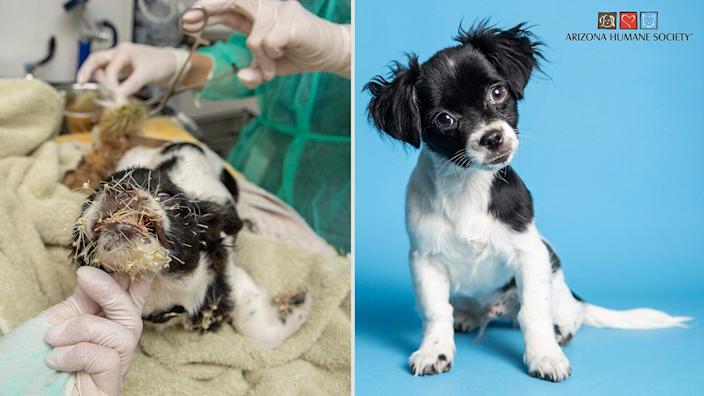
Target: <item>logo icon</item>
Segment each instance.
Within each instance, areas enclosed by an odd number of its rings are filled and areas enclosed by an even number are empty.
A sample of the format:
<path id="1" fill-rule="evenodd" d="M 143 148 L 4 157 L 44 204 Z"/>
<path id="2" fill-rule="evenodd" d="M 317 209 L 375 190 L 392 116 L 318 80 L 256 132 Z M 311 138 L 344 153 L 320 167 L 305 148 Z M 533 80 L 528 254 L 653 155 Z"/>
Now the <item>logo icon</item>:
<path id="1" fill-rule="evenodd" d="M 652 11 L 646 12 L 640 12 L 640 28 L 643 29 L 655 30 L 658 29 L 658 12 Z"/>
<path id="2" fill-rule="evenodd" d="M 598 12 L 598 26 L 597 24 L 598 29 L 616 29 L 616 22 L 617 12 Z"/>
<path id="3" fill-rule="evenodd" d="M 637 12 L 620 12 L 619 27 L 621 29 L 638 29 L 638 23 Z"/>

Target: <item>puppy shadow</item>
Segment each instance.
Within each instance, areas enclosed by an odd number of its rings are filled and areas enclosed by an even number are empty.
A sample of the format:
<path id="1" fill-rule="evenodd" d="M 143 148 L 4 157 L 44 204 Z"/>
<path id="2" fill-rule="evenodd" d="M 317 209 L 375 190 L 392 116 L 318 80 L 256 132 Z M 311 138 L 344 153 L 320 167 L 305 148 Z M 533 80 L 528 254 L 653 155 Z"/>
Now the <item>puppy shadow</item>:
<path id="1" fill-rule="evenodd" d="M 401 356 L 397 366 L 404 371 L 408 371 L 407 359 L 419 346 L 422 339 L 422 323 L 415 309 L 415 298 L 410 288 L 396 287 L 380 281 L 357 280 L 356 301 L 356 336 L 368 337 L 396 351 Z M 501 359 L 523 372 L 523 351 L 520 330 L 509 321 L 495 321 L 490 324 L 480 338 L 477 330 L 467 333 L 456 333 L 455 338 L 458 349 L 467 349 L 462 346 L 469 345 L 470 352 L 474 357 L 468 359 L 476 362 L 481 358 Z"/>
<path id="2" fill-rule="evenodd" d="M 360 290 L 359 285 L 355 294 L 355 304 L 356 310 L 355 317 L 356 325 L 355 331 L 357 335 L 369 336 L 403 354 L 409 354 L 416 349 L 419 344 L 422 331 L 422 323 L 415 309 L 415 300 L 412 293 L 408 290 L 400 288 L 389 288 L 389 284 L 364 282 L 364 290 Z"/>
<path id="3" fill-rule="evenodd" d="M 456 333 L 456 343 L 471 343 L 470 347 L 475 355 L 486 355 L 482 357 L 493 359 L 499 358 L 520 371 L 524 371 L 522 337 L 519 328 L 509 321 L 501 320 L 492 322 L 480 337 L 477 330 L 467 333 Z"/>

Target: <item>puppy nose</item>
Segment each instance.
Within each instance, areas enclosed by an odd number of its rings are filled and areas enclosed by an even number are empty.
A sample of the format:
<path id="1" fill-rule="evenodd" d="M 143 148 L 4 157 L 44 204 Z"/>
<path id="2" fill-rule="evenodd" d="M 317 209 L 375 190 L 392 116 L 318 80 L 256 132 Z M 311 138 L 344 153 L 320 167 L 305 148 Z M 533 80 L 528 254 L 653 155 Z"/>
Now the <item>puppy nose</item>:
<path id="1" fill-rule="evenodd" d="M 503 136 L 501 131 L 497 129 L 493 129 L 484 134 L 480 140 L 479 144 L 492 150 L 498 148 L 503 142 Z"/>

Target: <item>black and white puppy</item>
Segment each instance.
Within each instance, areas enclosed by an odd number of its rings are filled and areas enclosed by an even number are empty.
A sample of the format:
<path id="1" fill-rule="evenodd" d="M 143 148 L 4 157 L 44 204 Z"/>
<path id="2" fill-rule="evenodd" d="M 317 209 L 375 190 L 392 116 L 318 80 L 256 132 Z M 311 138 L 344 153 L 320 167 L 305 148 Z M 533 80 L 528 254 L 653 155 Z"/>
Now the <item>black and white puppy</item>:
<path id="1" fill-rule="evenodd" d="M 396 139 L 422 150 L 407 187 L 406 223 L 410 241 L 410 263 L 419 310 L 425 324 L 421 347 L 409 357 L 409 368 L 414 375 L 438 374 L 450 369 L 455 355 L 454 332 L 482 328 L 494 318 L 505 317 L 518 320 L 525 343 L 524 359 L 530 374 L 551 381 L 562 381 L 571 374 L 570 365 L 560 346 L 566 344 L 583 324 L 599 327 L 630 328 L 657 328 L 679 326 L 689 318 L 672 316 L 650 309 L 613 311 L 583 302 L 571 292 L 565 281 L 558 257 L 535 227 L 531 195 L 515 171 L 508 165 L 519 147 L 517 101 L 523 97 L 525 87 L 541 56 L 540 44 L 522 24 L 504 31 L 482 23 L 468 31 L 461 29 L 456 39 L 459 44 L 439 51 L 422 65 L 412 54 L 406 66 L 395 63 L 390 80 L 377 76 L 365 86 L 372 96 L 367 113 L 376 127 Z"/>
<path id="2" fill-rule="evenodd" d="M 137 147 L 127 152 L 118 165 L 118 171 L 101 184 L 84 205 L 82 214 L 74 227 L 75 243 L 75 257 L 80 265 L 94 265 L 109 270 L 118 268 L 140 272 L 145 266 L 156 265 L 156 277 L 144 306 L 143 317 L 146 323 L 163 327 L 181 322 L 186 328 L 203 332 L 215 330 L 224 323 L 231 323 L 241 333 L 262 346 L 276 347 L 302 326 L 307 319 L 310 300 L 304 293 L 298 293 L 287 300 L 273 303 L 267 292 L 256 284 L 245 270 L 235 264 L 232 253 L 237 235 L 243 224 L 236 211 L 237 183 L 223 167 L 221 159 L 207 147 L 190 143 L 172 143 L 159 148 Z"/>

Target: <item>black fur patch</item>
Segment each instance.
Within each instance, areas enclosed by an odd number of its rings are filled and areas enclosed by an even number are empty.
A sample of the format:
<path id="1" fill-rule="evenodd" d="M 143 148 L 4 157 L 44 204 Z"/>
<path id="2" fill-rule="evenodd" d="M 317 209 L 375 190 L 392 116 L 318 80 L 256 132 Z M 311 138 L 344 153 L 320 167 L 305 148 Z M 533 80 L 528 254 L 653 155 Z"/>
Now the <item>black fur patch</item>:
<path id="1" fill-rule="evenodd" d="M 175 156 L 165 161 L 164 161 L 157 166 L 158 171 L 166 172 L 170 171 L 176 164 L 179 160 L 179 157 Z"/>
<path id="2" fill-rule="evenodd" d="M 408 65 L 405 66 L 398 62 L 393 62 L 390 71 L 392 82 L 381 76 L 376 76 L 364 86 L 364 90 L 368 90 L 372 96 L 367 108 L 368 118 L 373 121 L 378 129 L 385 132 L 394 138 L 418 148 L 420 147 L 422 126 L 421 122 L 419 105 L 415 85 L 420 76 L 420 67 L 417 57 L 413 54 L 408 54 Z"/>
<path id="3" fill-rule="evenodd" d="M 524 231 L 533 220 L 534 215 L 532 198 L 530 192 L 515 171 L 509 166 L 498 171 L 493 181 L 489 206 L 489 212 L 495 217 L 511 227 L 515 231 L 520 232 Z"/>
<path id="4" fill-rule="evenodd" d="M 233 309 L 233 303 L 230 297 L 231 290 L 226 280 L 226 270 L 232 246 L 228 246 L 223 243 L 222 233 L 235 237 L 242 227 L 242 223 L 233 205 L 229 205 L 225 207 L 210 203 L 205 203 L 202 209 L 210 212 L 213 216 L 207 216 L 208 231 L 204 247 L 211 271 L 215 273 L 214 281 L 209 286 L 200 310 L 189 318 L 195 328 L 202 332 L 217 330 L 222 324 L 231 322 L 231 313 Z M 215 209 L 207 207 L 212 205 L 216 205 Z"/>
<path id="5" fill-rule="evenodd" d="M 165 154 L 170 153 L 170 152 L 179 150 L 181 148 L 186 147 L 190 147 L 195 149 L 201 153 L 205 153 L 203 149 L 198 145 L 193 143 L 187 142 L 175 142 L 177 143 L 172 143 L 167 145 L 161 149 L 161 154 Z"/>
<path id="6" fill-rule="evenodd" d="M 544 240 L 542 240 L 543 243 L 546 247 L 548 251 L 551 265 L 551 268 L 553 273 L 560 269 L 561 267 L 561 263 L 559 258 L 554 250 L 548 242 Z"/>
<path id="7" fill-rule="evenodd" d="M 465 45 L 470 45 L 484 54 L 501 75 L 506 76 L 509 87 L 517 99 L 521 99 L 523 95 L 523 90 L 529 79 L 534 69 L 540 70 L 539 59 L 545 59 L 539 49 L 543 45 L 526 27 L 527 23 L 521 23 L 507 30 L 503 30 L 489 26 L 488 20 L 484 20 L 470 30 L 464 30 L 461 26 L 455 39 Z"/>
<path id="8" fill-rule="evenodd" d="M 143 320 L 148 321 L 154 323 L 163 323 L 167 322 L 173 318 L 180 315 L 185 312 L 185 308 L 179 305 L 175 305 L 165 311 L 155 312 L 147 316 L 143 317 Z"/>
<path id="9" fill-rule="evenodd" d="M 577 301 L 584 302 L 585 300 L 578 295 L 572 291 L 570 289 L 570 291 L 573 296 Z"/>
<path id="10" fill-rule="evenodd" d="M 201 242 L 203 242 L 204 249 L 211 259 L 214 255 L 227 253 L 224 249 L 222 233 L 234 237 L 243 228 L 243 223 L 238 214 L 234 205 L 230 204 L 222 205 L 208 201 L 198 201 L 197 205 L 200 211 L 200 223 L 203 227 Z M 210 265 L 216 265 L 221 261 L 216 259 L 217 263 Z M 216 268 L 216 273 L 220 270 Z"/>
<path id="11" fill-rule="evenodd" d="M 232 319 L 231 313 L 232 313 L 234 306 L 230 297 L 231 290 L 226 280 L 225 274 L 221 272 L 216 274 L 213 282 L 209 285 L 202 305 L 199 311 L 195 314 L 189 317 L 190 322 L 193 324 L 194 328 L 202 333 L 218 330 L 223 323 L 231 323 Z"/>
<path id="12" fill-rule="evenodd" d="M 232 196 L 236 203 L 239 197 L 239 190 L 238 185 L 234 177 L 224 167 L 220 175 L 220 180 L 222 184 L 226 187 Z"/>
<path id="13" fill-rule="evenodd" d="M 499 290 L 500 292 L 504 293 L 516 287 L 517 286 L 515 278 L 512 278 L 506 285 L 502 286 Z"/>

